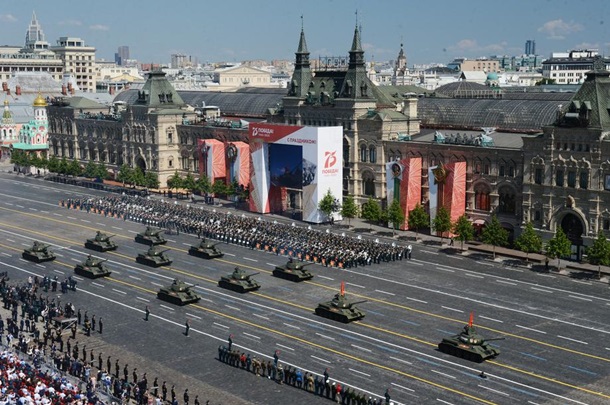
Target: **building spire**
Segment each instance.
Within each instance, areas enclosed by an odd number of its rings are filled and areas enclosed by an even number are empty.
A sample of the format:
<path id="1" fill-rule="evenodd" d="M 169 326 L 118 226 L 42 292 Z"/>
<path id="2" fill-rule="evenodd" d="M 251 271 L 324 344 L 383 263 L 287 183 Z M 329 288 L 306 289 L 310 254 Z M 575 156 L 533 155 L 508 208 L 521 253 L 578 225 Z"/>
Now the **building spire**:
<path id="1" fill-rule="evenodd" d="M 301 32 L 297 51 L 295 53 L 295 66 L 288 94 L 289 96 L 306 97 L 312 78 L 309 56 L 310 55 L 307 47 L 304 30 L 303 20 L 303 16 L 301 16 Z"/>

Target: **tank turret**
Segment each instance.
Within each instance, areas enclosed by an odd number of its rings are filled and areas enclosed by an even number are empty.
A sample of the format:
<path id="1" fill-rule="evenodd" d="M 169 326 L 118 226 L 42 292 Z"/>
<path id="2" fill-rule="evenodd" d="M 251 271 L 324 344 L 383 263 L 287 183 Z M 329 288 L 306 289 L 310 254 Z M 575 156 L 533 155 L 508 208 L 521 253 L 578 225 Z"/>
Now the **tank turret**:
<path id="1" fill-rule="evenodd" d="M 502 340 L 506 339 L 502 337 L 486 339 L 477 332 L 476 328 L 473 324 L 473 314 L 471 313 L 469 322 L 462 330 L 459 334 L 444 338 L 438 345 L 439 351 L 472 361 L 481 362 L 490 358 L 494 358 L 500 354 L 500 350 L 496 347 L 492 346 L 487 342 Z"/>
<path id="2" fill-rule="evenodd" d="M 235 267 L 234 272 L 226 276 L 222 276 L 218 283 L 220 287 L 243 293 L 256 290 L 260 288 L 260 284 L 251 278 L 251 277 L 260 273 L 255 273 L 249 274 L 244 271 L 239 267 Z"/>
<path id="3" fill-rule="evenodd" d="M 170 249 L 161 250 L 157 250 L 153 244 L 146 253 L 139 253 L 136 259 L 138 263 L 154 267 L 166 266 L 171 264 L 172 260 L 164 253 Z"/>
<path id="4" fill-rule="evenodd" d="M 98 230 L 94 238 L 86 240 L 85 245 L 86 248 L 101 252 L 109 251 L 117 249 L 118 245 L 110 239 L 116 235 L 108 235 L 105 233 Z"/>
<path id="5" fill-rule="evenodd" d="M 303 262 L 290 258 L 287 263 L 281 266 L 276 266 L 273 272 L 273 276 L 296 282 L 312 279 L 314 277 L 312 273 L 308 271 L 305 267 L 313 263 Z"/>
<path id="6" fill-rule="evenodd" d="M 22 254 L 23 259 L 31 261 L 38 263 L 55 260 L 57 256 L 49 249 L 51 245 L 45 244 L 34 240 L 32 248 L 25 248 Z"/>
<path id="7" fill-rule="evenodd" d="M 157 294 L 157 297 L 162 300 L 178 305 L 185 305 L 197 302 L 202 298 L 191 289 L 196 285 L 188 285 L 180 280 L 174 279 L 170 286 L 160 288 Z"/>
<path id="8" fill-rule="evenodd" d="M 190 247 L 188 253 L 193 256 L 200 257 L 206 259 L 218 258 L 224 255 L 216 246 L 221 242 L 216 243 L 212 243 L 206 240 L 207 239 L 202 239 L 199 245 L 194 245 Z"/>
<path id="9" fill-rule="evenodd" d="M 82 276 L 89 278 L 97 278 L 101 277 L 110 276 L 111 272 L 104 263 L 108 260 L 106 259 L 95 258 L 90 255 L 89 254 L 85 261 L 76 265 L 74 269 L 75 273 Z"/>
<path id="10" fill-rule="evenodd" d="M 366 300 L 353 302 L 347 299 L 345 295 L 345 286 L 342 281 L 340 293 L 336 294 L 331 301 L 320 303 L 315 311 L 316 314 L 323 317 L 341 322 L 346 323 L 361 319 L 365 317 L 365 313 L 356 308 L 355 305 L 361 303 L 366 302 Z"/>
<path id="11" fill-rule="evenodd" d="M 140 233 L 135 236 L 135 241 L 139 243 L 151 245 L 159 245 L 167 243 L 167 240 L 163 237 L 162 233 L 164 232 L 163 229 L 154 228 L 149 226 L 147 226 L 146 230 Z"/>

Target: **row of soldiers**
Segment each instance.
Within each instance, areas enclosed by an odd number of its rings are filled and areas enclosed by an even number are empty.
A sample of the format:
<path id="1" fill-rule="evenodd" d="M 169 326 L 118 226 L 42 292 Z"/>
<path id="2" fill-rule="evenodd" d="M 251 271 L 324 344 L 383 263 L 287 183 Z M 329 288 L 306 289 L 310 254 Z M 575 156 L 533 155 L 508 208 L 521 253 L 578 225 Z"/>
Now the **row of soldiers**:
<path id="1" fill-rule="evenodd" d="M 292 256 L 329 266 L 347 268 L 405 259 L 408 253 L 408 247 L 364 238 L 314 229 L 310 226 L 306 227 L 297 226 L 293 223 L 289 225 L 275 221 L 267 221 L 257 217 L 227 213 L 180 204 L 173 204 L 162 200 L 124 195 L 95 198 L 61 200 L 61 205 L 71 208 L 81 209 L 150 225 L 189 233 L 230 243 L 238 244 L 279 254 Z"/>

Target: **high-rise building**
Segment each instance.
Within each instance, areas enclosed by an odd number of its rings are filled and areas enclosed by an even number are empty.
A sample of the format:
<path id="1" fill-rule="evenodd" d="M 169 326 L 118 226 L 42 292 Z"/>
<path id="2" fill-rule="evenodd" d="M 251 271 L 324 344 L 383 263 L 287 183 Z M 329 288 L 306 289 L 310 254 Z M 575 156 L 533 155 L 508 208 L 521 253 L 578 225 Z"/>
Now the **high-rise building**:
<path id="1" fill-rule="evenodd" d="M 525 44 L 525 54 L 528 55 L 535 55 L 536 53 L 536 45 L 535 40 L 527 40 Z"/>
<path id="2" fill-rule="evenodd" d="M 65 67 L 64 72 L 64 76 L 67 74 L 73 76 L 79 89 L 85 92 L 96 92 L 95 61 L 95 48 L 85 44 L 83 39 L 71 37 L 60 37 L 56 45 L 50 48 L 63 62 Z"/>
<path id="3" fill-rule="evenodd" d="M 119 46 L 118 49 L 117 53 L 115 53 L 115 62 L 116 64 L 121 66 L 125 64 L 126 62 L 130 57 L 129 46 Z"/>
<path id="4" fill-rule="evenodd" d="M 49 44 L 46 40 L 41 26 L 38 21 L 35 13 L 33 13 L 31 22 L 26 32 L 25 43 L 25 49 L 32 52 L 38 52 L 48 50 Z"/>

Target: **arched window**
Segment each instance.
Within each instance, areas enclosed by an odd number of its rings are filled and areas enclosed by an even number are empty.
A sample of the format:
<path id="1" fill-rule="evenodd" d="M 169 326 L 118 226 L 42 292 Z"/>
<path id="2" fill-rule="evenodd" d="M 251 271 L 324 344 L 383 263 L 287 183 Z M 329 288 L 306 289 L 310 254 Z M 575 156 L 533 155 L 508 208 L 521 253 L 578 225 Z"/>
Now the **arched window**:
<path id="1" fill-rule="evenodd" d="M 489 211 L 491 207 L 490 202 L 490 187 L 486 184 L 478 184 L 475 188 L 475 209 L 480 210 Z"/>
<path id="2" fill-rule="evenodd" d="M 367 162 L 367 150 L 366 145 L 361 145 L 360 148 L 360 161 L 363 162 Z"/>
<path id="3" fill-rule="evenodd" d="M 369 161 L 372 163 L 376 163 L 377 158 L 376 155 L 376 147 L 373 145 L 369 147 Z"/>
<path id="4" fill-rule="evenodd" d="M 500 213 L 509 214 L 515 214 L 516 206 L 516 196 L 514 190 L 508 186 L 504 186 L 499 189 L 499 204 L 498 209 Z"/>
<path id="5" fill-rule="evenodd" d="M 344 139 L 343 142 L 343 158 L 344 166 L 345 166 L 349 165 L 350 161 L 350 146 L 348 141 L 346 140 L 348 139 Z"/>
<path id="6" fill-rule="evenodd" d="M 365 195 L 368 196 L 375 196 L 375 181 L 374 174 L 369 171 L 368 171 L 363 174 L 362 178 L 363 184 L 363 190 Z"/>

